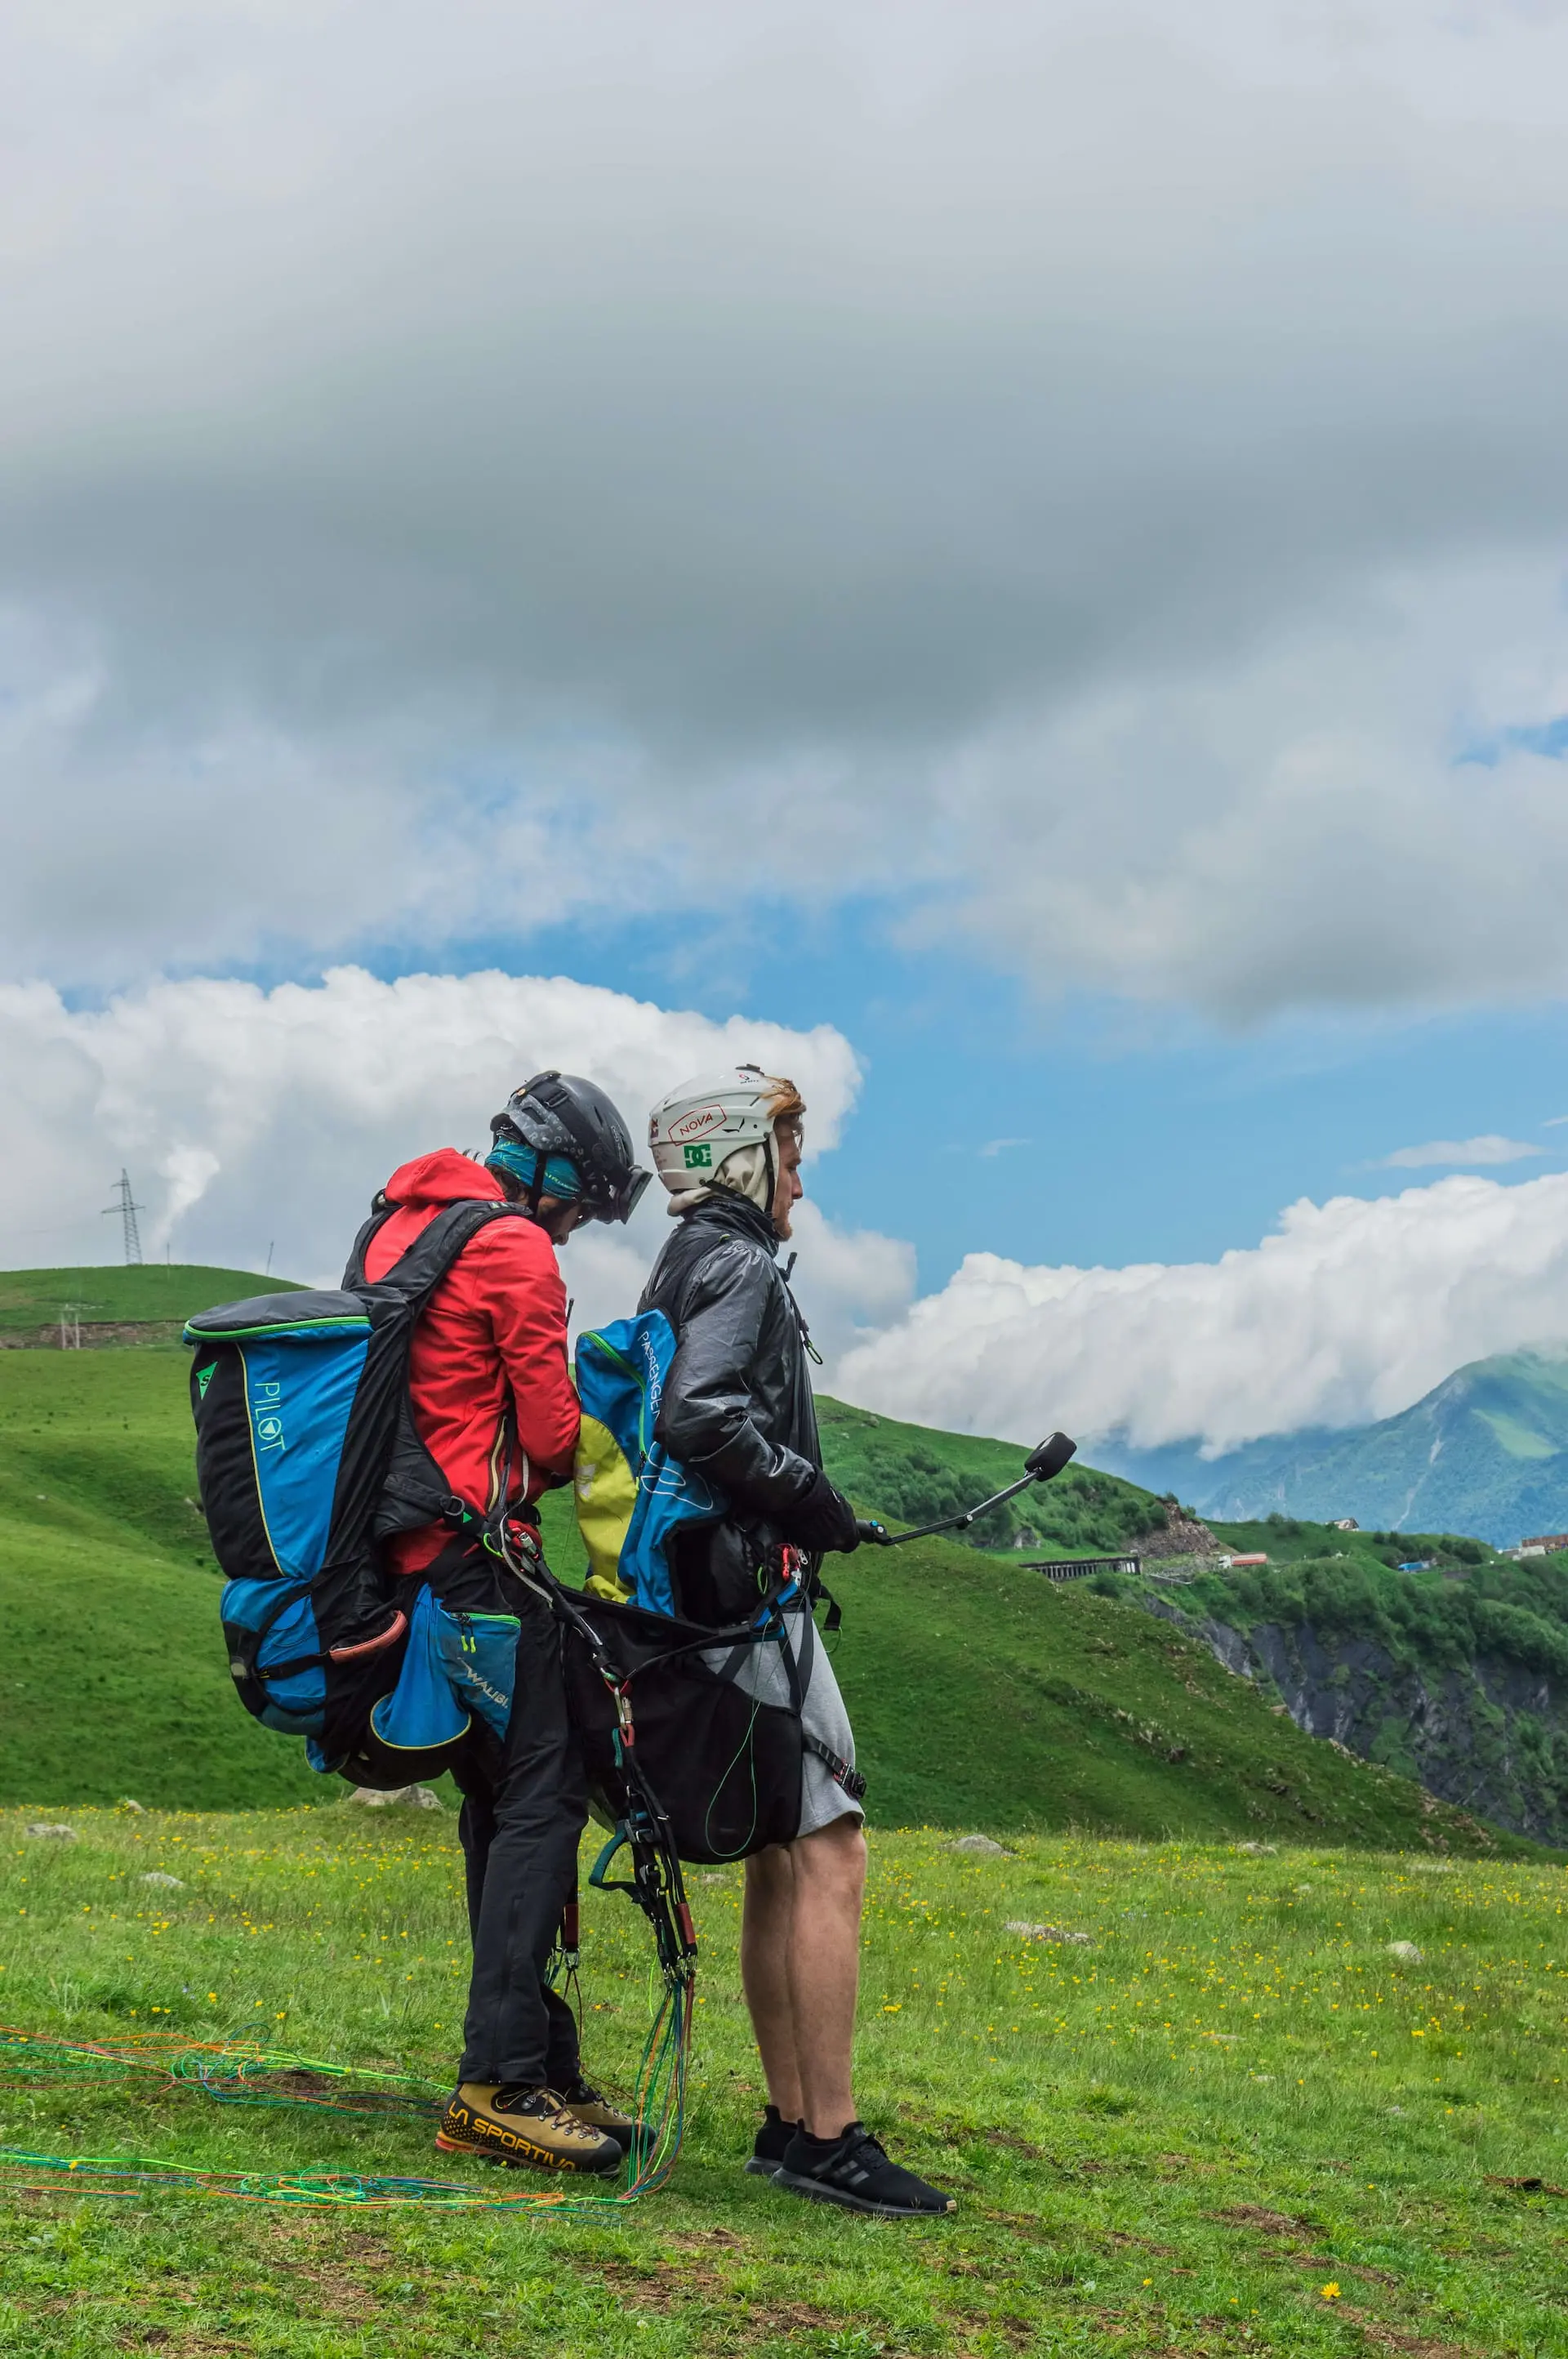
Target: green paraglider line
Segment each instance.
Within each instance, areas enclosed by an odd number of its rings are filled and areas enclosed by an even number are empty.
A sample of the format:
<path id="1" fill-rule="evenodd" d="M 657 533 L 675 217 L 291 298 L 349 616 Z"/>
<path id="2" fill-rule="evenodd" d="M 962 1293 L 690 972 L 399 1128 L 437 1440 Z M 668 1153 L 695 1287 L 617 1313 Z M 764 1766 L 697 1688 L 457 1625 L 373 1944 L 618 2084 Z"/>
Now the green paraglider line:
<path id="1" fill-rule="evenodd" d="M 109 2196 L 157 2188 L 182 2194 L 241 2201 L 380 2208 L 416 2205 L 448 2210 L 487 2210 L 525 2214 L 617 2211 L 662 2188 L 675 2167 L 683 2137 L 685 2086 L 691 2027 L 691 1980 L 666 1984 L 643 2049 L 636 2081 L 635 2128 L 624 2182 L 612 2192 L 589 2194 L 570 2181 L 493 2190 L 450 2180 L 341 2173 L 216 2171 L 142 2156 L 60 2156 L 0 2144 L 0 2169 L 9 2174 L 45 2174 L 48 2190 Z M 423 2076 L 347 2065 L 241 2038 L 200 2042 L 172 2033 L 144 2033 L 96 2042 L 75 2041 L 0 2027 L 0 2084 L 77 2084 L 145 2077 L 149 2096 L 184 2084 L 218 2102 L 366 2117 L 434 2118 L 445 2104 L 445 2090 Z"/>

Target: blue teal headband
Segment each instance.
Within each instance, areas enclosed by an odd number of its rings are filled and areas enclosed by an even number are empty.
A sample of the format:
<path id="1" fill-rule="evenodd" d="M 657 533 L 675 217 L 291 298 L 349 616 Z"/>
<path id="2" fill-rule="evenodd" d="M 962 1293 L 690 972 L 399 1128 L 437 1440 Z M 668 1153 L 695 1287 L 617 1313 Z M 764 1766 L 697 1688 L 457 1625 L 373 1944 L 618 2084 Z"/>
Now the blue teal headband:
<path id="1" fill-rule="evenodd" d="M 486 1168 L 502 1170 L 516 1180 L 526 1194 L 533 1190 L 537 1164 L 537 1151 L 525 1144 L 497 1138 L 485 1159 Z M 546 1158 L 541 1193 L 566 1201 L 577 1201 L 582 1194 L 581 1179 L 574 1162 L 567 1157 L 553 1154 Z"/>

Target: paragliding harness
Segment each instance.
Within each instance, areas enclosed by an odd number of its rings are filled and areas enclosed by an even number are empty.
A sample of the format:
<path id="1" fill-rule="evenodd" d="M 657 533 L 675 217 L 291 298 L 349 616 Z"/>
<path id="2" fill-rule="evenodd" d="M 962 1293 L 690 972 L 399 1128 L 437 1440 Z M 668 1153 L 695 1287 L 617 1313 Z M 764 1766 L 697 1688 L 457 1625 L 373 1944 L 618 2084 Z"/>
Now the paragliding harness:
<path id="1" fill-rule="evenodd" d="M 549 1582 L 563 1630 L 568 1698 L 581 1734 L 591 1783 L 617 1818 L 647 1806 L 662 1840 L 687 1861 L 725 1862 L 796 1837 L 800 1824 L 803 1755 L 815 1755 L 852 1800 L 864 1799 L 866 1779 L 802 1725 L 802 1707 L 816 1635 L 812 1609 L 819 1592 L 809 1560 L 785 1543 L 752 1618 L 727 1629 L 697 1628 L 675 1615 L 616 1597 L 602 1578 L 584 1595 Z M 1022 1477 L 971 1508 L 897 1535 L 869 1518 L 858 1525 L 862 1542 L 893 1548 L 943 1530 L 967 1528 L 985 1513 L 1034 1484 L 1051 1482 L 1075 1456 L 1076 1443 L 1056 1431 L 1028 1455 Z M 643 1577 L 635 1542 L 644 1527 L 633 1515 L 616 1567 L 622 1576 Z M 784 1698 L 771 1702 L 761 1695 L 768 1647 L 777 1647 Z M 667 1497 L 668 1464 L 646 1458 Z M 586 1406 L 589 1390 L 580 1344 L 578 1367 Z M 830 1600 L 826 1630 L 838 1626 L 838 1607 Z M 628 1366 L 642 1355 L 625 1352 Z"/>
<path id="2" fill-rule="evenodd" d="M 645 1770 L 638 1745 L 629 1690 L 632 1678 L 615 1663 L 573 1593 L 551 1574 L 531 1533 L 510 1518 L 469 1516 L 460 1521 L 459 1530 L 496 1558 L 512 1576 L 545 1602 L 563 1631 L 563 1659 L 570 1666 L 574 1645 L 592 1666 L 604 1703 L 593 1716 L 609 1728 L 611 1776 L 594 1775 L 604 1764 L 590 1765 L 589 1780 L 600 1817 L 613 1809 L 612 1832 L 589 1873 L 593 1888 L 625 1893 L 643 1911 L 652 1928 L 660 1970 L 671 1998 L 690 1993 L 697 1945 L 684 1882 L 676 1831 Z M 576 1900 L 565 1909 L 552 1970 L 557 1982 L 573 1978 L 578 1968 Z M 622 1848 L 630 1852 L 631 1880 L 611 1878 L 607 1872 Z"/>
<path id="3" fill-rule="evenodd" d="M 629 1709 L 636 1686 L 636 1719 L 683 1857 L 723 1861 L 795 1838 L 800 1825 L 802 1754 L 814 1754 L 854 1800 L 862 1799 L 866 1783 L 857 1771 L 802 1725 L 802 1712 L 816 1636 L 812 1608 L 823 1593 L 812 1560 L 777 1539 L 753 1547 L 755 1603 L 743 1619 L 716 1626 L 682 1618 L 671 1553 L 681 1538 L 727 1516 L 730 1502 L 717 1484 L 673 1458 L 655 1436 L 662 1393 L 677 1346 L 671 1321 L 656 1308 L 579 1337 L 574 1365 L 582 1414 L 574 1479 L 578 1521 L 591 1566 L 583 1594 L 563 1607 L 568 1690 L 594 1778 L 602 1786 L 617 1780 L 619 1723 L 605 1719 L 606 1694 Z M 838 1608 L 829 1598 L 827 1630 L 838 1628 Z"/>

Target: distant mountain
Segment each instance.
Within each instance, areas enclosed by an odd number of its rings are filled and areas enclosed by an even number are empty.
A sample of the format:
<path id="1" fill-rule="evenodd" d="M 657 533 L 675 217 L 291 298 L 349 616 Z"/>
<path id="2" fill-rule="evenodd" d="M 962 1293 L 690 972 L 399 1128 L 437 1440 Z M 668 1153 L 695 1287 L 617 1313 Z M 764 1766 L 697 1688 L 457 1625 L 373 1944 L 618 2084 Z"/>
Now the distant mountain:
<path id="1" fill-rule="evenodd" d="M 1313 1429 L 1260 1440 L 1217 1459 L 1204 1460 L 1195 1444 L 1141 1451 L 1102 1440 L 1093 1446 L 1098 1464 L 1153 1491 L 1174 1491 L 1206 1517 L 1242 1522 L 1276 1512 L 1325 1522 L 1353 1515 L 1364 1527 L 1468 1533 L 1503 1547 L 1525 1536 L 1568 1530 L 1568 1350 L 1567 1346 L 1499 1355 L 1463 1366 L 1422 1399 L 1396 1417 L 1350 1430 Z"/>

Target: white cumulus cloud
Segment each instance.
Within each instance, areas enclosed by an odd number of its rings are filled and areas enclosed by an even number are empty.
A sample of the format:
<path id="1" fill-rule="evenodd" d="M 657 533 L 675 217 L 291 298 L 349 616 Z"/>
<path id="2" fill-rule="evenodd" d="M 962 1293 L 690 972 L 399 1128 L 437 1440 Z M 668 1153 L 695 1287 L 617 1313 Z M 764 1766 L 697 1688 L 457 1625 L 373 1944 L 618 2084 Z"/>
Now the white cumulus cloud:
<path id="1" fill-rule="evenodd" d="M 72 1010 L 47 985 L 0 987 L 0 1093 L 9 1114 L 0 1194 L 0 1256 L 13 1266 L 58 1266 L 114 1259 L 119 1237 L 100 1217 L 114 1175 L 125 1166 L 140 1202 L 146 1254 L 261 1270 L 268 1251 L 279 1274 L 334 1279 L 373 1194 L 398 1163 L 437 1146 L 484 1147 L 490 1119 L 512 1087 L 546 1064 L 586 1073 L 610 1091 L 639 1139 L 653 1099 L 695 1071 L 746 1058 L 795 1077 L 808 1101 L 808 1149 L 831 1149 L 859 1090 L 860 1069 L 849 1041 L 828 1026 L 804 1031 L 738 1016 L 722 1024 L 562 977 L 412 974 L 389 983 L 347 967 L 309 986 L 196 979 L 161 982 L 92 1010 Z M 802 1227 L 804 1293 L 830 1341 L 889 1321 L 906 1302 L 914 1272 L 907 1249 L 881 1237 L 843 1236 L 810 1208 Z M 591 1227 L 571 1244 L 562 1264 L 581 1315 L 599 1320 L 630 1310 L 665 1228 L 663 1190 L 653 1189 L 629 1231 Z"/>
<path id="2" fill-rule="evenodd" d="M 1200 1438 L 1214 1451 L 1309 1424 L 1348 1424 L 1397 1413 L 1466 1360 L 1568 1333 L 1568 1175 L 1549 1175 L 1519 1185 L 1462 1175 L 1372 1201 L 1346 1197 L 1290 1206 L 1273 1235 L 1212 1263 L 1083 1269 L 1024 1265 L 985 1253 L 968 1256 L 950 1282 L 881 1335 L 849 1351 L 835 1374 L 838 1386 L 852 1401 L 918 1422 L 1032 1441 L 1054 1426 L 1086 1438 L 1117 1432 L 1136 1447 Z"/>

